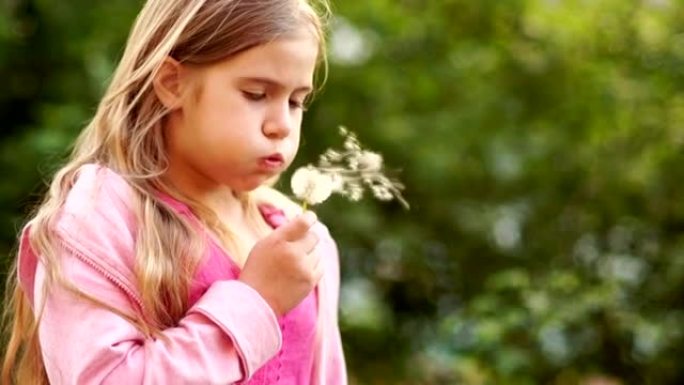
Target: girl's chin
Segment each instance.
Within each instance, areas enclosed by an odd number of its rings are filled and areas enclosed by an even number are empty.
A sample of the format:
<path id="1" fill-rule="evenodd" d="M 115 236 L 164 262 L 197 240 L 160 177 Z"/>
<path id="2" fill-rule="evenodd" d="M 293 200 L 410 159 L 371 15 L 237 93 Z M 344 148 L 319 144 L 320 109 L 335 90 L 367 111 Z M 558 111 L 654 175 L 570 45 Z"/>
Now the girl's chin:
<path id="1" fill-rule="evenodd" d="M 277 181 L 278 177 L 276 176 L 263 176 L 265 177 L 256 178 L 248 180 L 243 182 L 238 185 L 230 186 L 231 190 L 238 194 L 243 194 L 248 193 L 257 189 L 263 186 L 271 186 Z"/>

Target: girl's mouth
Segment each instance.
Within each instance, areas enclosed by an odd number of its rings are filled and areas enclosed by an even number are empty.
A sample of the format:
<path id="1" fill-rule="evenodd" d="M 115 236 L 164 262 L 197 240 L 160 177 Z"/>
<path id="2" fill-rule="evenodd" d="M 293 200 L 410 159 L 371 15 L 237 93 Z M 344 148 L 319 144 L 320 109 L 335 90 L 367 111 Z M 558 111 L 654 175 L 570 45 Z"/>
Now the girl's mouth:
<path id="1" fill-rule="evenodd" d="M 284 158 L 281 153 L 276 153 L 265 157 L 260 158 L 259 162 L 260 166 L 266 169 L 271 170 L 276 170 L 282 168 L 284 164 Z"/>

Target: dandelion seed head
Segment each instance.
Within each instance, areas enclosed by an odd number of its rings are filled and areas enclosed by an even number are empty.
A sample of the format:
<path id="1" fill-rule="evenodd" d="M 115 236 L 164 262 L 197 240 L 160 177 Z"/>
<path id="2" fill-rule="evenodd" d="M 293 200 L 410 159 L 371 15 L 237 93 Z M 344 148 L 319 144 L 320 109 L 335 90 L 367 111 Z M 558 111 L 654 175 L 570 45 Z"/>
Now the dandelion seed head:
<path id="1" fill-rule="evenodd" d="M 333 192 L 333 178 L 329 175 L 322 173 L 317 169 L 310 166 L 298 168 L 294 173 L 291 179 L 291 188 L 296 197 L 312 205 L 321 203 L 327 199 Z"/>

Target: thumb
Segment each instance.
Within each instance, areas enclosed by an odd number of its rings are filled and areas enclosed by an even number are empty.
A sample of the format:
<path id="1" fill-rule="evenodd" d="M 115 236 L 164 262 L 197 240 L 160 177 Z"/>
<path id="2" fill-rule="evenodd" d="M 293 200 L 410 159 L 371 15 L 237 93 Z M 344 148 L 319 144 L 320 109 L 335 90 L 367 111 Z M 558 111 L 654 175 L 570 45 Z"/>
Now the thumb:
<path id="1" fill-rule="evenodd" d="M 316 214 L 310 211 L 306 211 L 292 220 L 282 225 L 274 231 L 278 233 L 287 241 L 294 241 L 299 239 L 305 235 L 313 225 L 317 222 L 317 218 Z"/>

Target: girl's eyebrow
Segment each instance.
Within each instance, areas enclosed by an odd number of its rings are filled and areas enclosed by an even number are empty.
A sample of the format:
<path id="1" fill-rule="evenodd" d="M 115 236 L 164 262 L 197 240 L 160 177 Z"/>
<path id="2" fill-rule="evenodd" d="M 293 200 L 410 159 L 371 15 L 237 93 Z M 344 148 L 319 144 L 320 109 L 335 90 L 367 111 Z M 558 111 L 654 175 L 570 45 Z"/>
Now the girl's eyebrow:
<path id="1" fill-rule="evenodd" d="M 260 83 L 265 85 L 269 87 L 280 89 L 286 89 L 287 86 L 273 79 L 262 77 L 242 77 L 238 79 L 242 82 Z M 310 86 L 302 86 L 295 89 L 294 92 L 302 92 L 309 93 L 314 89 Z"/>

